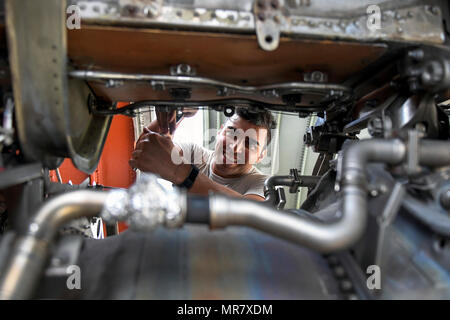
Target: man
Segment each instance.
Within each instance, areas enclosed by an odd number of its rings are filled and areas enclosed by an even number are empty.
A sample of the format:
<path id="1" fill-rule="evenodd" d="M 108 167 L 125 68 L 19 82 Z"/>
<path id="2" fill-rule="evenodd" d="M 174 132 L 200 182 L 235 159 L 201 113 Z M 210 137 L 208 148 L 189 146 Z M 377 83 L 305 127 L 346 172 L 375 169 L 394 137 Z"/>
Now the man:
<path id="1" fill-rule="evenodd" d="M 235 114 L 227 120 L 216 136 L 215 150 L 208 150 L 192 143 L 181 143 L 175 146 L 171 139 L 177 125 L 174 121 L 175 114 L 157 113 L 158 120 L 153 121 L 144 131 L 138 141 L 130 162 L 131 166 L 145 172 L 155 173 L 177 185 L 188 188 L 189 192 L 204 195 L 213 192 L 260 201 L 264 200 L 263 186 L 267 176 L 263 174 L 252 165 L 259 163 L 266 156 L 271 139 L 271 129 L 275 129 L 275 123 L 273 117 L 269 111 L 252 113 L 243 108 L 237 108 Z"/>

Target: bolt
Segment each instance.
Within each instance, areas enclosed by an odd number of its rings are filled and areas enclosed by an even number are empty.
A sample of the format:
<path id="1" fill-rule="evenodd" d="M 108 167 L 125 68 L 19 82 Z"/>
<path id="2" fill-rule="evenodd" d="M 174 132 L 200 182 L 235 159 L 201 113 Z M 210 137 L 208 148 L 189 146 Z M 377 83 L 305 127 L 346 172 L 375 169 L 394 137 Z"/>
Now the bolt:
<path id="1" fill-rule="evenodd" d="M 423 59 L 424 58 L 424 54 L 423 50 L 417 49 L 418 50 L 413 50 L 408 52 L 408 57 L 412 58 L 413 59 L 418 61 Z"/>
<path id="2" fill-rule="evenodd" d="M 258 0 L 257 3 L 258 8 L 260 9 L 264 9 L 265 7 L 265 1 L 263 0 Z"/>
<path id="3" fill-rule="evenodd" d="M 434 6 L 430 9 L 430 10 L 432 14 L 437 15 L 438 15 L 440 11 L 439 8 L 440 7 Z"/>
<path id="4" fill-rule="evenodd" d="M 370 195 L 373 197 L 377 197 L 379 195 L 379 191 L 377 189 L 374 189 L 370 190 Z"/>
<path id="5" fill-rule="evenodd" d="M 384 194 L 388 191 L 388 187 L 384 184 L 381 184 L 379 187 L 379 189 L 382 194 Z"/>
<path id="6" fill-rule="evenodd" d="M 378 136 L 382 134 L 383 132 L 383 123 L 381 119 L 382 118 L 376 117 L 370 120 L 368 124 L 368 131 L 371 136 Z"/>
<path id="7" fill-rule="evenodd" d="M 313 71 L 311 74 L 311 80 L 315 82 L 324 82 L 325 80 L 325 74 L 320 71 Z"/>
<path id="8" fill-rule="evenodd" d="M 29 231 L 32 233 L 34 233 L 38 231 L 39 227 L 37 223 L 32 223 L 29 227 Z"/>
<path id="9" fill-rule="evenodd" d="M 442 207 L 448 211 L 450 211 L 450 186 L 448 189 L 441 193 L 441 194 L 439 199 L 442 206 Z"/>
<path id="10" fill-rule="evenodd" d="M 273 9 L 277 9 L 279 5 L 278 0 L 272 0 L 271 2 L 271 6 Z"/>
<path id="11" fill-rule="evenodd" d="M 113 14 L 117 13 L 117 8 L 113 6 L 108 6 L 106 10 L 105 9 L 106 13 Z"/>
<path id="12" fill-rule="evenodd" d="M 60 259 L 57 257 L 56 257 L 52 259 L 52 265 L 56 267 L 60 266 L 62 262 L 61 259 Z"/>
<path id="13" fill-rule="evenodd" d="M 351 291 L 353 288 L 353 287 L 352 283 L 348 280 L 342 280 L 340 284 L 340 287 L 342 291 L 347 292 Z"/>
<path id="14" fill-rule="evenodd" d="M 153 17 L 153 13 L 151 9 L 152 8 L 147 7 L 146 6 L 143 10 L 144 15 L 148 17 Z"/>
<path id="15" fill-rule="evenodd" d="M 346 274 L 344 268 L 341 266 L 336 266 L 333 270 L 334 273 L 337 278 L 343 278 L 345 275 Z"/>
<path id="16" fill-rule="evenodd" d="M 126 5 L 125 7 L 124 5 L 123 11 L 124 15 L 129 16 L 135 16 L 138 11 L 138 7 L 131 5 Z"/>
<path id="17" fill-rule="evenodd" d="M 426 127 L 424 123 L 418 123 L 415 125 L 415 129 L 418 131 L 420 132 L 418 133 L 424 133 L 422 134 L 426 133 Z"/>

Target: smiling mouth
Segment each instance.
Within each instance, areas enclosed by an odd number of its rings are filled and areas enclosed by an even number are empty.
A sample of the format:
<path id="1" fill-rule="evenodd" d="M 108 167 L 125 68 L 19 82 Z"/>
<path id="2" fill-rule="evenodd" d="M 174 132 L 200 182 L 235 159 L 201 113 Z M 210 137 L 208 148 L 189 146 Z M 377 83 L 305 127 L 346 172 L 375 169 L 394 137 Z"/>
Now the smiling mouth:
<path id="1" fill-rule="evenodd" d="M 222 155 L 223 157 L 223 164 L 231 165 L 234 164 L 241 164 L 239 161 L 240 158 L 238 154 L 236 153 L 228 153 L 224 151 Z M 244 160 L 243 164 L 245 162 Z"/>

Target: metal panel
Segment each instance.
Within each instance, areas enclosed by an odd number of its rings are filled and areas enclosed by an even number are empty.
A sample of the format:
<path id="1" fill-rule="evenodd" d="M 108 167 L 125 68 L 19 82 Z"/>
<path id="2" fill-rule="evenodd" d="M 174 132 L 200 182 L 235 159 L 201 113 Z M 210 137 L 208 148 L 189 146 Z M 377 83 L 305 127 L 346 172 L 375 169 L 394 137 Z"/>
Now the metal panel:
<path id="1" fill-rule="evenodd" d="M 340 297 L 336 282 L 324 258 L 311 251 L 246 228 L 231 228 L 222 232 L 212 232 L 202 226 L 186 226 L 180 230 L 169 230 L 159 229 L 152 233 L 137 233 L 130 231 L 102 240 L 85 240 L 78 264 L 82 271 L 81 286 L 83 290 L 72 290 L 70 298 L 87 299 L 335 299 Z"/>
<path id="2" fill-rule="evenodd" d="M 109 117 L 94 117 L 90 115 L 87 106 L 87 96 L 90 92 L 87 86 L 82 81 L 68 80 L 67 75 L 66 26 L 66 2 L 58 0 L 32 1 L 19 0 L 7 0 L 6 5 L 6 20 L 16 111 L 16 117 L 20 142 L 25 155 L 28 160 L 43 162 L 50 169 L 58 167 L 64 157 L 70 157 L 78 168 L 86 172 L 93 171 L 97 163 L 110 122 Z"/>
<path id="3" fill-rule="evenodd" d="M 273 40 L 270 45 L 259 42 L 264 50 L 276 50 L 278 34 L 289 36 L 301 36 L 364 41 L 393 41 L 438 44 L 444 42 L 444 34 L 441 9 L 437 6 L 431 6 L 427 1 L 415 0 L 392 1 L 388 0 L 364 0 L 342 1 L 316 0 L 296 0 L 258 1 L 259 10 L 253 8 L 254 0 L 228 1 L 194 0 L 190 1 L 176 0 L 165 1 L 131 0 L 86 1 L 72 0 L 71 3 L 79 5 L 81 16 L 85 24 L 132 25 L 152 27 L 193 29 L 206 31 L 211 30 L 242 33 L 257 33 L 270 34 Z M 371 5 L 377 5 L 380 11 L 380 29 L 368 28 L 368 17 L 367 8 Z M 261 28 L 262 24 L 269 28 Z"/>

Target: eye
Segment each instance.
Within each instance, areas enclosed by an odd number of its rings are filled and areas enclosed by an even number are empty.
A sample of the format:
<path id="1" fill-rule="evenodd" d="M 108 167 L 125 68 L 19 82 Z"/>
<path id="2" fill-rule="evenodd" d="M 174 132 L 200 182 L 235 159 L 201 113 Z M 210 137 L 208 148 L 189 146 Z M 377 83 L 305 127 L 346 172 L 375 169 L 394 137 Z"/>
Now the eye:
<path id="1" fill-rule="evenodd" d="M 227 127 L 225 130 L 225 134 L 229 136 L 230 136 L 234 135 L 234 131 L 235 131 L 233 127 Z"/>
<path id="2" fill-rule="evenodd" d="M 259 148 L 257 148 L 257 143 L 253 141 L 250 141 L 247 137 L 245 140 L 245 146 L 248 150 L 255 151 Z"/>

